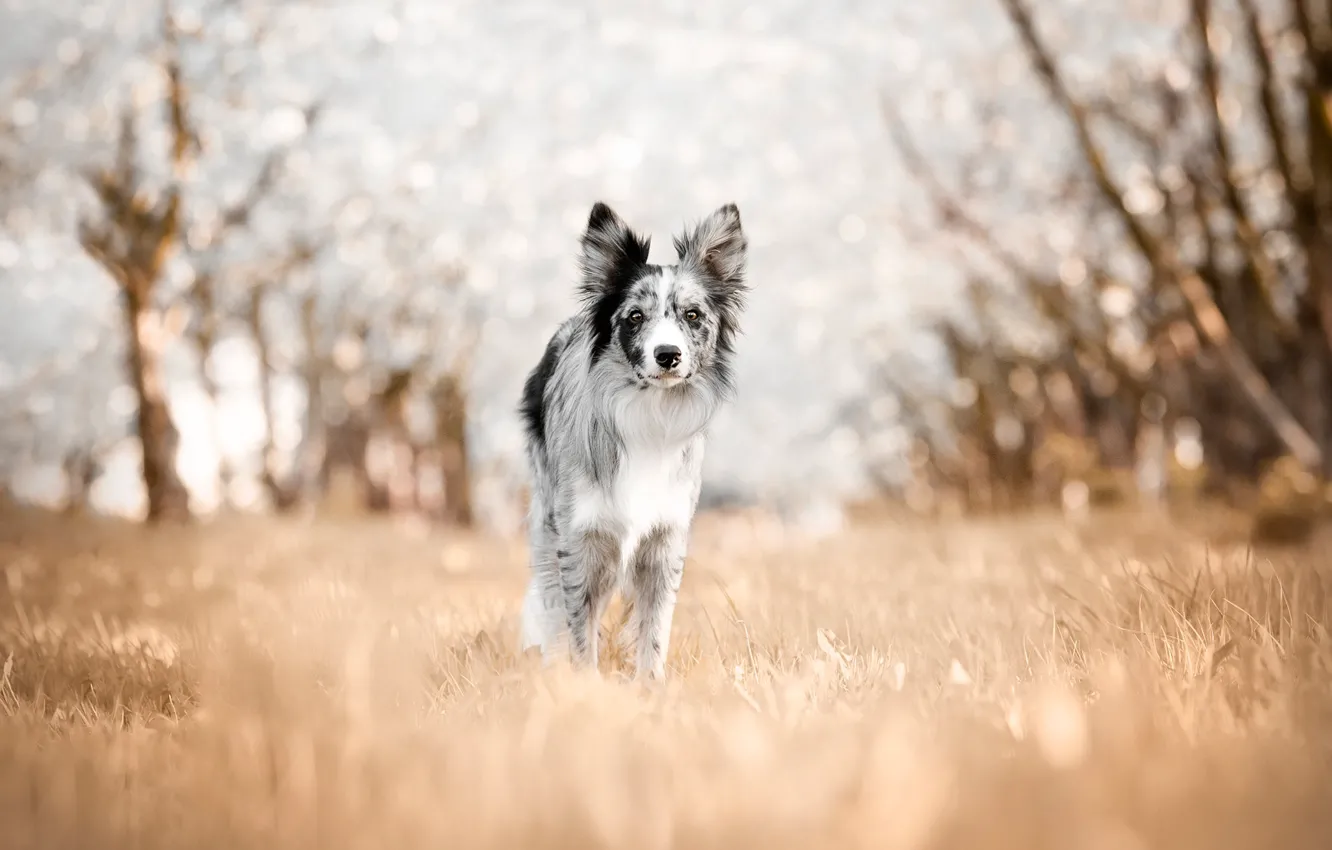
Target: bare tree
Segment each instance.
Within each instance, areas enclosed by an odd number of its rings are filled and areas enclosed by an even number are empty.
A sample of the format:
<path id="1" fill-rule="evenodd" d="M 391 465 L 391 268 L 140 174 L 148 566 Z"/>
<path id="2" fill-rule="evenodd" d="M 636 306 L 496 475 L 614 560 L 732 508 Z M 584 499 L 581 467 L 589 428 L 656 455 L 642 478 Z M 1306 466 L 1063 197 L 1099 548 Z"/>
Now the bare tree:
<path id="1" fill-rule="evenodd" d="M 189 498 L 175 471 L 175 447 L 179 438 L 167 403 L 162 366 L 164 348 L 180 333 L 162 318 L 193 312 L 188 335 L 197 352 L 204 391 L 216 404 L 219 392 L 210 358 L 228 320 L 245 315 L 220 288 L 230 274 L 220 253 L 228 239 L 248 226 L 257 208 L 274 190 L 288 149 L 275 149 L 266 156 L 242 197 L 216 213 L 192 217 L 187 209 L 187 181 L 202 149 L 194 123 L 196 113 L 192 92 L 185 80 L 181 52 L 182 33 L 169 0 L 161 6 L 160 46 L 167 89 L 162 105 L 171 142 L 167 151 L 169 176 L 162 186 L 141 162 L 152 153 L 139 141 L 140 109 L 133 101 L 122 110 L 116 162 L 87 176 L 98 202 L 97 214 L 83 217 L 78 231 L 86 252 L 118 282 L 129 346 L 126 366 L 140 404 L 136 432 L 142 451 L 149 520 L 188 518 Z M 187 236 L 194 272 L 192 285 L 181 294 L 162 287 L 167 261 Z M 318 105 L 305 108 L 302 125 L 308 133 L 318 114 Z M 223 463 L 223 494 L 228 490 L 230 471 Z"/>
<path id="2" fill-rule="evenodd" d="M 280 263 L 277 270 L 256 272 L 265 280 L 254 281 L 255 269 L 227 265 L 219 256 L 229 236 L 247 226 L 259 206 L 273 192 L 289 148 L 280 148 L 269 153 L 250 187 L 238 201 L 221 212 L 211 230 L 191 249 L 191 260 L 194 266 L 194 281 L 184 296 L 192 314 L 188 335 L 195 348 L 200 370 L 200 381 L 214 411 L 214 438 L 219 454 L 219 482 L 224 505 L 234 476 L 230 461 L 222 450 L 217 413 L 222 400 L 213 359 L 215 349 L 229 325 L 241 324 L 248 328 L 252 339 L 259 343 L 264 337 L 256 330 L 261 317 L 264 289 L 272 284 L 269 277 L 281 279 L 309 260 L 309 251 L 300 239 L 293 245 L 289 256 Z M 313 128 L 318 114 L 317 105 L 305 110 L 303 123 L 307 133 Z M 243 290 L 247 285 L 251 290 L 243 308 L 237 310 L 234 290 Z M 268 355 L 266 345 L 260 345 L 261 358 Z M 265 485 L 270 481 L 269 467 L 265 466 Z M 263 408 L 267 414 L 272 410 L 265 399 Z M 250 281 L 236 282 L 238 277 L 251 277 Z"/>
<path id="3" fill-rule="evenodd" d="M 162 363 L 165 330 L 156 302 L 158 287 L 181 228 L 183 196 L 181 183 L 198 143 L 189 124 L 188 95 L 181 73 L 178 32 L 168 4 L 163 5 L 162 34 L 165 51 L 164 67 L 169 87 L 164 107 L 171 136 L 170 152 L 172 179 L 164 191 L 154 191 L 139 166 L 138 109 L 132 102 L 123 109 L 115 163 L 87 176 L 101 207 L 99 217 L 85 217 L 79 224 L 80 241 L 87 253 L 108 272 L 120 287 L 123 318 L 128 343 L 127 370 L 138 401 L 136 432 L 142 451 L 142 474 L 147 496 L 147 516 L 150 521 L 187 519 L 191 515 L 188 494 L 176 471 L 175 463 L 179 434 L 168 407 Z"/>
<path id="4" fill-rule="evenodd" d="M 480 311 L 461 268 L 430 261 L 428 248 L 418 231 L 396 220 L 375 234 L 383 249 L 387 277 L 379 290 L 320 294 L 307 292 L 299 306 L 305 354 L 299 377 L 306 388 L 307 413 L 298 466 L 308 477 L 316 468 L 325 487 L 334 467 L 354 466 L 366 509 L 427 511 L 421 482 L 438 477 L 443 491 L 439 517 L 450 524 L 469 525 L 473 522 L 471 456 L 467 441 L 468 377 L 480 322 Z M 321 299 L 328 302 L 326 310 L 319 310 Z"/>
<path id="5" fill-rule="evenodd" d="M 264 316 L 264 307 L 280 284 L 299 267 L 309 262 L 311 255 L 306 247 L 298 244 L 290 255 L 271 276 L 267 275 L 250 283 L 246 323 L 257 351 L 259 364 L 259 399 L 265 425 L 265 439 L 261 460 L 261 481 L 274 509 L 281 513 L 288 512 L 298 504 L 304 489 L 299 481 L 293 482 L 281 472 L 276 439 L 277 429 L 272 382 L 277 369 Z"/>
<path id="6" fill-rule="evenodd" d="M 468 392 L 464 370 L 457 369 L 445 372 L 438 377 L 430 394 L 435 423 L 435 447 L 439 458 L 443 495 L 443 521 L 461 527 L 470 527 L 475 521 L 472 494 L 471 454 L 467 434 Z"/>
<path id="7" fill-rule="evenodd" d="M 946 182 L 891 102 L 884 107 L 896 151 L 923 190 L 951 257 L 969 278 L 973 299 L 965 321 L 946 319 L 936 325 L 955 375 L 975 388 L 953 406 L 953 426 L 990 481 L 1030 483 L 1031 436 L 1072 435 L 1092 442 L 1104 466 L 1119 467 L 1161 452 L 1153 435 L 1186 420 L 1199 422 L 1208 465 L 1219 477 L 1253 479 L 1283 453 L 1321 476 L 1332 470 L 1332 281 L 1325 281 L 1332 222 L 1332 127 L 1323 104 L 1332 79 L 1332 12 L 1303 0 L 1263 5 L 1246 0 L 1224 10 L 1212 0 L 1190 0 L 1176 27 L 1176 72 L 1117 69 L 1104 93 L 1076 90 L 1026 0 L 1000 0 L 1040 92 L 1068 129 L 1077 161 L 1066 177 L 1067 193 L 1047 213 L 1082 225 L 1074 249 L 1047 261 L 1020 252 L 981 214 L 987 195 L 966 180 Z M 994 440 L 1001 421 L 1019 423 L 1007 447 Z M 1219 45 L 1232 41 L 1241 48 L 1224 54 Z"/>

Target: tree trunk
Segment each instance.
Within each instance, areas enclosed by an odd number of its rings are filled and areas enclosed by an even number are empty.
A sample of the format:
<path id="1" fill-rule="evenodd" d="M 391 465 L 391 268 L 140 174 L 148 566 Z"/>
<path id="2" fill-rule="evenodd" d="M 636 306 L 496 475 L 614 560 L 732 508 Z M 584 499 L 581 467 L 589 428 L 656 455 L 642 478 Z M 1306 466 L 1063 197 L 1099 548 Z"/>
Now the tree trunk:
<path id="1" fill-rule="evenodd" d="M 1329 415 L 1327 390 L 1329 385 L 1327 342 L 1319 319 L 1311 309 L 1302 309 L 1301 323 L 1299 365 L 1299 381 L 1302 399 L 1303 423 L 1311 436 L 1324 450 L 1322 467 L 1316 470 L 1311 470 L 1324 477 L 1332 473 L 1332 456 L 1329 452 L 1329 438 L 1332 427 L 1332 419 Z"/>
<path id="2" fill-rule="evenodd" d="M 352 471 L 360 491 L 361 509 L 367 512 L 378 512 L 387 502 L 386 495 L 369 474 L 368 463 L 370 439 L 370 428 L 363 411 L 352 410 L 342 421 L 329 424 L 324 429 L 325 439 L 323 457 L 317 482 L 322 498 L 327 498 L 334 474 L 340 468 L 347 468 Z"/>
<path id="3" fill-rule="evenodd" d="M 1165 502 L 1168 483 L 1168 462 L 1169 448 L 1165 423 L 1162 418 L 1146 413 L 1137 430 L 1135 476 L 1139 497 L 1145 505 L 1159 505 Z"/>
<path id="4" fill-rule="evenodd" d="M 259 391 L 262 415 L 265 425 L 265 439 L 262 457 L 261 481 L 269 497 L 270 505 L 275 512 L 284 514 L 290 512 L 297 506 L 299 499 L 299 490 L 280 479 L 276 471 L 277 459 L 275 416 L 272 400 L 272 376 L 274 369 L 271 353 L 262 324 L 264 290 L 257 286 L 251 290 L 248 319 L 259 360 Z"/>
<path id="5" fill-rule="evenodd" d="M 316 502 L 322 489 L 321 478 L 327 451 L 327 430 L 323 409 L 323 374 L 307 369 L 303 377 L 306 388 L 306 402 L 305 421 L 300 442 L 297 449 L 297 478 L 292 487 L 299 501 L 308 505 Z"/>
<path id="6" fill-rule="evenodd" d="M 138 404 L 136 434 L 142 449 L 141 470 L 146 492 L 148 521 L 155 523 L 167 521 L 181 522 L 190 520 L 189 494 L 178 475 L 175 462 L 179 441 L 179 433 L 172 419 L 165 395 L 165 383 L 156 329 L 151 326 L 152 314 L 145 295 L 151 288 L 131 279 L 122 289 L 128 340 L 127 367 Z"/>
<path id="7" fill-rule="evenodd" d="M 328 437 L 324 392 L 325 378 L 330 369 L 321 356 L 318 344 L 318 331 L 315 320 L 316 301 L 312 294 L 303 299 L 301 323 L 305 357 L 301 373 L 306 393 L 305 423 L 297 454 L 298 480 L 297 485 L 302 501 L 308 505 L 316 504 L 322 490 L 321 481 L 327 455 Z"/>
<path id="8" fill-rule="evenodd" d="M 219 508 L 224 510 L 231 507 L 231 489 L 235 476 L 235 472 L 223 448 L 220 402 L 221 389 L 211 368 L 211 360 L 214 341 L 211 335 L 202 332 L 195 339 L 200 366 L 200 381 L 211 410 L 210 422 L 214 447 L 218 456 L 217 484 L 219 495 L 218 502 Z"/>
<path id="9" fill-rule="evenodd" d="M 62 465 L 66 481 L 66 500 L 64 509 L 67 514 L 78 516 L 87 514 L 91 501 L 91 491 L 101 473 L 101 468 L 92 449 L 80 447 L 66 452 Z"/>
<path id="10" fill-rule="evenodd" d="M 436 424 L 436 441 L 440 457 L 444 500 L 442 513 L 445 522 L 461 527 L 471 527 L 474 522 L 469 451 L 466 429 L 466 392 L 459 376 L 447 373 L 438 381 L 433 394 Z"/>
<path id="11" fill-rule="evenodd" d="M 213 354 L 217 341 L 219 323 L 214 295 L 212 275 L 203 274 L 197 279 L 193 292 L 195 304 L 198 314 L 196 318 L 197 326 L 193 336 L 199 367 L 200 383 L 208 400 L 211 411 L 210 421 L 213 443 L 218 456 L 218 468 L 216 481 L 218 488 L 218 506 L 221 511 L 231 507 L 231 493 L 235 472 L 223 449 L 220 403 L 221 390 L 213 367 Z"/>

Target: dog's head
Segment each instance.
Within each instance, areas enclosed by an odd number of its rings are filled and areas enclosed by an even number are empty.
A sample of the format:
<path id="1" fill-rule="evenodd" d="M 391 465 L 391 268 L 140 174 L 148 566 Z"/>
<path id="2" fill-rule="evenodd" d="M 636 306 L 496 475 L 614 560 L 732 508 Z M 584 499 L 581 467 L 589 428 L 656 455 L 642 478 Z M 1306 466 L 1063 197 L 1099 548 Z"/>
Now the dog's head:
<path id="1" fill-rule="evenodd" d="M 635 234 L 609 206 L 598 202 L 592 209 L 582 241 L 582 297 L 592 323 L 594 363 L 607 356 L 631 369 L 635 380 L 643 387 L 671 388 L 705 375 L 729 387 L 729 360 L 747 285 L 743 282 L 747 245 L 736 205 L 727 204 L 674 239 L 679 263 L 665 266 L 648 264 L 650 240 Z"/>

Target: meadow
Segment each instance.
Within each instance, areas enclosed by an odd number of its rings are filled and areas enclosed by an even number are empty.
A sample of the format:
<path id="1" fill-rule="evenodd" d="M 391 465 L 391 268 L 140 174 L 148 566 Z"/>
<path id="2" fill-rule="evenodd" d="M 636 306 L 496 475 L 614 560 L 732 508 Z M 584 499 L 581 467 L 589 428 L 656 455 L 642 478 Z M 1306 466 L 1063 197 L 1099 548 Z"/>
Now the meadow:
<path id="1" fill-rule="evenodd" d="M 1116 510 L 1076 524 L 1056 515 L 962 522 L 867 514 L 833 538 L 805 538 L 758 514 L 702 515 L 696 527 L 664 684 L 638 685 L 624 676 L 624 653 L 610 652 L 596 675 L 543 665 L 517 651 L 519 602 L 525 577 L 524 543 L 386 521 L 229 518 L 191 529 L 156 529 L 6 509 L 0 527 L 0 848 L 35 848 L 834 848 L 1325 848 L 1332 839 L 1332 584 L 1324 538 L 1299 548 L 1251 549 L 1231 515 Z"/>

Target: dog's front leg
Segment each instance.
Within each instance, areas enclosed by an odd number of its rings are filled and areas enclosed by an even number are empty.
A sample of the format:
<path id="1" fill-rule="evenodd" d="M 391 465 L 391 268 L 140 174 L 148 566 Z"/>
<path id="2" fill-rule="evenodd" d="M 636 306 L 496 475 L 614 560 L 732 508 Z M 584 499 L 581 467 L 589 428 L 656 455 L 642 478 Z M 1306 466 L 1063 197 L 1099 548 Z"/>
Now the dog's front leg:
<path id="1" fill-rule="evenodd" d="M 632 610 L 629 628 L 631 638 L 635 645 L 636 673 L 637 678 L 662 679 L 664 675 L 674 611 L 683 571 L 687 541 L 687 528 L 662 524 L 652 529 L 638 544 L 630 570 L 630 588 L 632 596 Z"/>
<path id="2" fill-rule="evenodd" d="M 556 551 L 567 614 L 570 649 L 573 665 L 577 668 L 596 667 L 598 658 L 598 623 L 612 591 L 620 560 L 620 537 L 602 528 L 572 532 L 566 547 Z"/>

